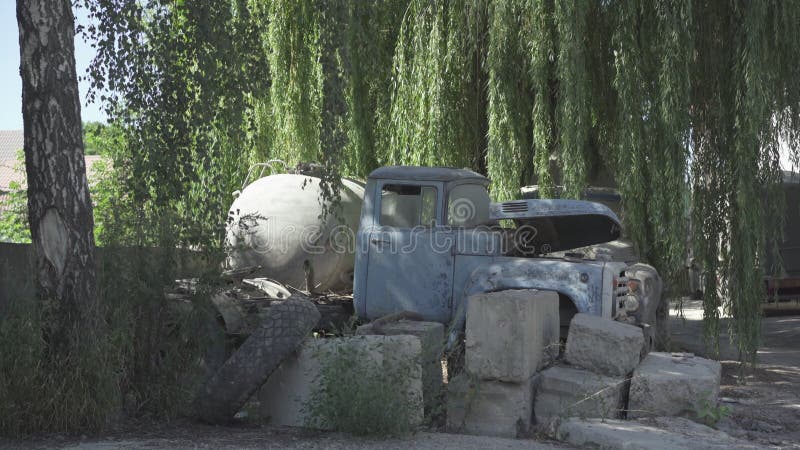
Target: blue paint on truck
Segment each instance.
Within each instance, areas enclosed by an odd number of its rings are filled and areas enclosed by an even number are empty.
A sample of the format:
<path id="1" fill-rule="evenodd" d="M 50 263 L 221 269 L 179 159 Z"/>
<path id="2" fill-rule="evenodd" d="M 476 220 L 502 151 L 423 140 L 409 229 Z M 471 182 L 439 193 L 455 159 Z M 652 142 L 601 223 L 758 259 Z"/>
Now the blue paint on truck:
<path id="1" fill-rule="evenodd" d="M 612 241 L 620 236 L 620 224 L 616 215 L 605 206 L 588 201 L 531 199 L 491 204 L 487 190 L 490 181 L 486 177 L 466 169 L 394 166 L 377 169 L 368 177 L 356 241 L 354 284 L 354 303 L 357 314 L 362 318 L 373 319 L 398 311 L 412 311 L 429 320 L 451 325 L 455 331 L 463 328 L 467 299 L 475 293 L 513 289 L 538 289 L 558 292 L 566 313 L 581 312 L 611 318 L 630 317 L 629 321 L 654 324 L 656 308 L 661 292 L 634 292 L 629 289 L 628 263 L 620 261 L 592 260 L 561 252 L 580 247 Z M 625 299 L 637 295 L 634 309 Z M 639 271 L 648 266 L 636 264 Z"/>

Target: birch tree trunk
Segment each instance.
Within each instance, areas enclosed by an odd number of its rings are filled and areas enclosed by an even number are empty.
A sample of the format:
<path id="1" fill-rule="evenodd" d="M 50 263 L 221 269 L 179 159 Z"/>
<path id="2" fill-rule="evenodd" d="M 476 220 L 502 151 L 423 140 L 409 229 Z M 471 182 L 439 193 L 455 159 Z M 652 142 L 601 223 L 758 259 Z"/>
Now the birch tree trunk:
<path id="1" fill-rule="evenodd" d="M 98 317 L 92 206 L 88 189 L 83 148 L 79 95 L 74 53 L 74 19 L 70 0 L 17 0 L 17 13 L 21 57 L 22 103 L 29 217 L 32 239 L 36 256 L 37 285 L 41 299 L 56 302 L 57 317 L 50 343 L 65 350 L 75 347 L 81 341 L 90 343 L 99 322 Z"/>

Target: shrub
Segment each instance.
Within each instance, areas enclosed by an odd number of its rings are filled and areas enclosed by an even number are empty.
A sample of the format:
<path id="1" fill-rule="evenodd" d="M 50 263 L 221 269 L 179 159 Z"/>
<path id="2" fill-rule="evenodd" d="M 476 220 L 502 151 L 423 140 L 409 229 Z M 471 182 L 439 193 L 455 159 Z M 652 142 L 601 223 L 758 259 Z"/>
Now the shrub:
<path id="1" fill-rule="evenodd" d="M 13 436 L 37 432 L 55 432 L 92 431 L 100 429 L 114 413 L 119 403 L 119 390 L 116 382 L 120 368 L 114 356 L 114 347 L 107 341 L 81 342 L 68 354 L 52 352 L 52 343 L 48 342 L 49 317 L 60 312 L 56 304 L 36 299 L 30 283 L 18 282 L 25 279 L 17 270 L 11 270 L 7 266 L 2 268 L 3 311 L 0 323 L 0 412 L 0 434 Z"/>
<path id="2" fill-rule="evenodd" d="M 217 256 L 211 253 L 183 252 L 173 247 L 126 246 L 105 247 L 98 255 L 98 292 L 102 319 L 96 340 L 80 345 L 67 355 L 53 349 L 56 343 L 50 337 L 55 315 L 61 313 L 57 303 L 37 298 L 32 285 L 33 269 L 24 264 L 14 269 L 0 266 L 0 386 L 0 435 L 14 436 L 35 433 L 84 433 L 97 431 L 122 414 L 155 418 L 168 418 L 190 412 L 188 407 L 204 375 L 202 364 L 205 352 L 213 340 L 223 340 L 222 331 L 217 325 L 209 294 L 216 281 L 213 276 L 202 277 L 194 288 L 179 298 L 166 295 L 178 275 L 183 253 L 191 253 L 193 259 L 202 258 L 211 272 L 215 272 Z"/>
<path id="3" fill-rule="evenodd" d="M 315 385 L 308 400 L 303 406 L 308 427 L 329 428 L 357 435 L 397 436 L 411 432 L 415 426 L 415 411 L 419 411 L 421 399 L 409 393 L 409 381 L 414 370 L 418 370 L 418 366 L 385 353 L 383 364 L 370 357 L 368 350 L 360 346 L 343 344 L 322 347 L 317 356 L 320 360 L 320 372 L 316 374 Z"/>
<path id="4" fill-rule="evenodd" d="M 136 211 L 125 201 L 104 218 L 103 238 L 106 245 L 103 249 L 99 274 L 101 298 L 108 309 L 108 321 L 112 340 L 121 360 L 122 370 L 119 382 L 125 405 L 125 412 L 131 415 L 158 418 L 167 418 L 190 413 L 191 401 L 205 374 L 202 366 L 206 349 L 224 339 L 221 328 L 217 326 L 216 318 L 209 294 L 219 286 L 221 253 L 215 249 L 191 250 L 184 248 L 174 237 L 180 218 L 167 210 L 149 211 Z M 177 296 L 173 289 L 180 278 L 187 284 Z"/>

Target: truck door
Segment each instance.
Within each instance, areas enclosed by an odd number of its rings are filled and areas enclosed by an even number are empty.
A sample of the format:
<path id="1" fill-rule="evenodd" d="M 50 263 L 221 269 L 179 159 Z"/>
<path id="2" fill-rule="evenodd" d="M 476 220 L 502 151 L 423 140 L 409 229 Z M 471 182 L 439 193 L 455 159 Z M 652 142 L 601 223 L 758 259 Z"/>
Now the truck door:
<path id="1" fill-rule="evenodd" d="M 370 234 L 367 279 L 366 313 L 372 319 L 397 311 L 414 311 L 428 319 L 443 322 L 449 321 L 452 292 L 453 266 L 453 233 L 441 225 L 442 183 L 428 182 L 411 183 L 407 182 L 384 181 L 379 184 L 380 195 L 375 206 L 375 220 L 378 225 Z"/>

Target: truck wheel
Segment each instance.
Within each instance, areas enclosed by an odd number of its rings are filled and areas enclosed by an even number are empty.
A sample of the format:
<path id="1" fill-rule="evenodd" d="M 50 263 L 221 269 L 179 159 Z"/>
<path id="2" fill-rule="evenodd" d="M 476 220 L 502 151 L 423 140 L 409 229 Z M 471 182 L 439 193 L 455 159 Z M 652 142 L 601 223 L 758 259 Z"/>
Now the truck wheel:
<path id="1" fill-rule="evenodd" d="M 270 308 L 260 325 L 229 359 L 209 378 L 196 399 L 196 410 L 201 420 L 213 424 L 228 423 L 245 403 L 263 384 L 284 359 L 295 351 L 319 320 L 320 315 L 314 304 L 307 300 L 292 298 Z"/>

